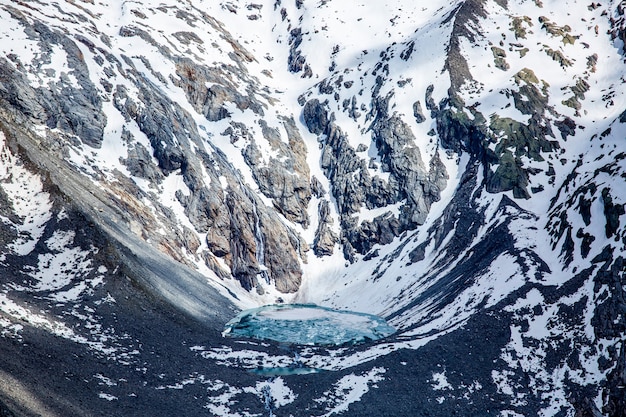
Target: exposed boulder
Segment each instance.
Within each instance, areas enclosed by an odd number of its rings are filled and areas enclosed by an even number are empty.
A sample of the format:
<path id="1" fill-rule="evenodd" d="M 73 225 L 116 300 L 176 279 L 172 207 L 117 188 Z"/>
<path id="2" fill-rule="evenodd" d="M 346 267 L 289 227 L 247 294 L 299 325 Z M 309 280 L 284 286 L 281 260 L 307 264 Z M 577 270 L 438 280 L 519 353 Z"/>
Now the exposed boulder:
<path id="1" fill-rule="evenodd" d="M 329 123 L 330 122 L 328 112 L 325 107 L 325 104 L 320 102 L 317 98 L 307 101 L 302 110 L 302 115 L 305 123 L 310 132 L 317 135 L 322 134 L 326 130 Z"/>
<path id="2" fill-rule="evenodd" d="M 422 123 L 426 121 L 426 118 L 423 112 L 421 103 L 418 99 L 413 105 L 413 114 L 417 123 Z"/>

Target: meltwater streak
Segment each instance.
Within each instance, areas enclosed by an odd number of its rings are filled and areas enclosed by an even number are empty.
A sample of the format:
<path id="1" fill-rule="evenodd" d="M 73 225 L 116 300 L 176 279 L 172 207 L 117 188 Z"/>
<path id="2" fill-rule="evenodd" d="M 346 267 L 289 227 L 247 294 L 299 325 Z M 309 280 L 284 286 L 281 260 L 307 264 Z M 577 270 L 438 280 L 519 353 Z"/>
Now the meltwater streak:
<path id="1" fill-rule="evenodd" d="M 333 345 L 356 344 L 368 341 L 381 339 L 395 333 L 395 329 L 382 318 L 374 315 L 334 309 L 307 304 L 285 304 L 283 305 L 271 305 L 243 311 L 226 324 L 222 335 L 232 337 L 245 337 L 263 340 L 272 340 L 282 343 L 329 346 Z"/>

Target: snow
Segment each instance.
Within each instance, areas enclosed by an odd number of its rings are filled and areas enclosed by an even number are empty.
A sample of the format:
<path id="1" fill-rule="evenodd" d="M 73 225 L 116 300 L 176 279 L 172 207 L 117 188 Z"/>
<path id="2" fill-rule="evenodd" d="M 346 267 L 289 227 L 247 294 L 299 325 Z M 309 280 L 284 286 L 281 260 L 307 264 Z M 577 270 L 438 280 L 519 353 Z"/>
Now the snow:
<path id="1" fill-rule="evenodd" d="M 98 384 L 103 385 L 110 387 L 115 386 L 118 384 L 110 378 L 99 373 L 93 376 L 95 378 L 101 381 L 101 382 Z"/>
<path id="2" fill-rule="evenodd" d="M 231 412 L 231 406 L 236 405 L 236 401 L 234 398 L 244 392 L 243 390 L 229 386 L 226 386 L 218 380 L 217 383 L 208 390 L 220 392 L 222 393 L 208 397 L 209 402 L 205 406 L 212 414 L 227 417 L 234 417 L 251 416 L 246 411 L 243 415 L 238 412 Z"/>
<path id="3" fill-rule="evenodd" d="M 276 408 L 292 403 L 298 396 L 289 388 L 281 376 L 264 382 L 258 382 L 256 386 L 256 392 L 263 397 L 267 396 L 271 397 L 272 403 Z"/>
<path id="4" fill-rule="evenodd" d="M 65 253 L 66 257 L 58 257 L 51 254 L 45 254 L 39 255 L 38 264 L 30 275 L 38 281 L 35 289 L 42 291 L 52 291 L 60 289 L 68 285 L 71 281 L 72 277 L 65 273 L 66 270 L 72 270 L 77 267 L 79 270 L 88 268 L 91 263 L 91 260 L 86 259 L 89 252 L 83 252 L 78 249 L 74 249 Z"/>
<path id="5" fill-rule="evenodd" d="M 70 328 L 63 323 L 50 320 L 42 314 L 34 312 L 22 306 L 10 299 L 4 294 L 0 294 L 0 312 L 13 320 L 20 321 L 29 325 L 44 329 L 51 333 L 61 337 L 81 343 L 88 343 L 86 339 L 78 335 Z M 99 347 L 96 343 L 91 345 L 96 348 Z"/>
<path id="6" fill-rule="evenodd" d="M 435 390 L 439 391 L 442 390 L 447 390 L 452 389 L 452 385 L 447 381 L 446 374 L 445 370 L 442 372 L 434 372 L 432 375 L 432 382 L 433 380 L 432 389 Z"/>
<path id="7" fill-rule="evenodd" d="M 240 367 L 251 370 L 257 368 L 261 363 L 264 367 L 271 368 L 283 368 L 287 367 L 293 363 L 293 358 L 286 355 L 270 355 L 264 352 L 250 349 L 240 349 L 234 350 L 228 346 L 207 348 L 203 346 L 194 346 L 192 350 L 198 352 L 203 358 L 214 361 L 218 364 L 229 367 Z"/>
<path id="8" fill-rule="evenodd" d="M 351 404 L 360 400 L 372 388 L 376 388 L 376 383 L 384 380 L 384 374 L 387 369 L 380 367 L 375 367 L 369 371 L 360 375 L 350 374 L 343 377 L 334 385 L 334 391 L 330 391 L 324 392 L 323 397 L 313 400 L 320 403 L 326 403 L 330 402 L 332 404 L 328 412 L 322 416 L 327 417 L 348 411 Z"/>
<path id="9" fill-rule="evenodd" d="M 4 57 L 9 57 L 13 54 L 19 58 L 19 62 L 24 65 L 28 65 L 36 59 L 39 48 L 36 42 L 29 38 L 25 32 L 23 26 L 17 20 L 12 18 L 10 13 L 5 10 L 0 10 L 0 19 L 3 23 L 2 35 L 0 35 L 3 40 L 0 44 L 0 52 Z"/>
<path id="10" fill-rule="evenodd" d="M 49 194 L 45 192 L 41 179 L 27 170 L 24 166 L 9 150 L 4 133 L 0 132 L 0 178 L 4 190 L 8 195 L 14 211 L 19 214 L 20 220 L 16 225 L 12 220 L 0 218 L 5 223 L 11 223 L 19 236 L 8 246 L 17 255 L 25 255 L 31 252 L 43 234 L 45 225 L 51 217 L 50 211 L 52 206 Z M 0 254 L 0 262 L 4 256 Z"/>
<path id="11" fill-rule="evenodd" d="M 538 288 L 532 288 L 513 305 L 506 307 L 507 311 L 512 312 L 521 322 L 525 321 L 527 325 L 525 329 L 517 325 L 512 325 L 510 341 L 502 351 L 501 357 L 508 365 L 511 370 L 521 369 L 524 373 L 531 376 L 531 382 L 527 385 L 529 392 L 542 398 L 549 404 L 539 415 L 550 416 L 558 412 L 560 407 L 569 407 L 566 398 L 566 385 L 568 380 L 583 386 L 589 384 L 593 385 L 602 379 L 603 372 L 598 367 L 599 359 L 605 354 L 588 348 L 588 341 L 596 339 L 593 330 L 588 328 L 597 300 L 587 295 L 593 294 L 591 287 L 592 279 L 577 291 L 554 302 L 547 302 Z M 492 372 L 492 377 L 502 393 L 523 401 L 525 394 L 520 393 L 519 388 L 513 378 L 515 372 L 505 369 Z M 563 363 L 548 365 L 546 361 L 548 353 L 559 346 L 556 341 L 569 341 L 567 348 L 575 355 L 581 364 L 581 368 L 572 368 L 571 363 Z M 574 326 L 570 323 L 559 320 L 562 315 L 561 307 L 586 298 L 589 298 L 583 314 L 584 319 Z M 594 297 L 602 297 L 601 292 Z M 576 350 L 575 346 L 580 346 L 580 351 Z M 534 310 L 533 315 L 528 313 Z"/>
<path id="12" fill-rule="evenodd" d="M 98 396 L 100 396 L 98 397 L 107 401 L 111 401 L 118 400 L 118 397 L 102 392 L 100 392 Z"/>
<path id="13" fill-rule="evenodd" d="M 195 228 L 185 214 L 185 210 L 176 195 L 177 191 L 178 192 L 185 196 L 190 196 L 190 191 L 184 181 L 183 177 L 179 171 L 172 173 L 165 178 L 161 185 L 161 201 L 164 205 L 172 210 L 175 216 L 175 218 L 190 230 L 194 230 Z"/>
<path id="14" fill-rule="evenodd" d="M 436 23 L 458 5 L 458 1 L 408 5 L 398 1 L 382 4 L 327 2 L 305 5 L 301 10 L 286 4 L 287 17 L 286 21 L 276 21 L 272 3 L 262 3 L 255 20 L 250 20 L 242 7 L 237 14 L 216 8 L 209 2 L 182 6 L 175 2 L 164 2 L 169 6 L 212 10 L 230 31 L 230 36 L 256 58 L 247 64 L 252 75 L 266 68 L 273 75 L 260 80 L 270 90 L 281 90 L 265 115 L 269 125 L 281 128 L 276 114 L 290 114 L 298 95 L 326 76 L 342 76 L 367 90 L 374 86 L 372 70 L 384 50 L 395 56 L 389 60 L 389 77 L 382 90 L 382 96 L 400 81 L 408 82 L 403 88 L 394 88 L 392 106 L 410 126 L 425 162 L 436 150 L 436 141 L 429 142 L 427 132 L 434 126 L 428 114 L 426 123 L 416 124 L 411 115 L 411 107 L 416 97 L 422 98 L 429 83 L 435 83 L 434 97 L 436 102 L 445 95 L 449 85 L 445 75 L 441 76 L 445 45 L 435 40 L 448 38 L 450 27 Z M 510 69 L 504 72 L 491 65 L 489 71 L 472 73 L 482 87 L 479 93 L 467 91 L 468 104 L 480 102 L 478 109 L 487 115 L 494 113 L 524 122 L 528 116 L 521 115 L 499 91 L 501 85 L 510 85 L 513 74 L 523 68 L 533 68 L 541 80 L 545 79 L 550 85 L 550 93 L 558 103 L 566 73 L 580 73 L 585 64 L 583 59 L 578 59 L 572 68 L 563 69 L 536 46 L 538 39 L 554 48 L 582 57 L 584 41 L 592 45 L 591 50 L 600 50 L 598 69 L 590 78 L 591 89 L 586 95 L 588 101 L 599 100 L 618 70 L 616 50 L 606 49 L 606 37 L 594 35 L 588 22 L 597 21 L 600 10 L 590 11 L 584 8 L 581 16 L 568 17 L 556 4 L 549 3 L 540 9 L 531 4 L 511 4 L 507 14 L 494 2 L 487 2 L 489 17 L 481 22 L 481 28 L 488 33 L 504 33 L 505 45 L 512 42 L 528 45 L 530 50 L 524 57 L 505 48 Z M 207 143 L 218 144 L 215 134 L 227 126 L 227 122 L 207 123 L 189 105 L 183 93 L 167 79 L 175 70 L 173 63 L 162 55 L 154 45 L 139 37 L 122 37 L 118 35 L 121 27 L 138 27 L 149 32 L 157 43 L 167 45 L 178 53 L 190 53 L 207 63 L 218 62 L 234 47 L 215 33 L 214 22 L 188 22 L 176 16 L 173 8 L 145 9 L 146 20 L 133 13 L 135 3 L 115 2 L 105 7 L 98 4 L 87 6 L 94 12 L 87 31 L 71 18 L 67 24 L 69 32 L 85 34 L 98 46 L 105 47 L 103 41 L 92 34 L 98 30 L 109 35 L 114 52 L 124 68 L 130 69 L 121 56 L 127 54 L 138 71 L 151 82 L 161 86 L 180 105 L 192 114 L 199 126 L 204 127 Z M 297 299 L 325 302 L 377 312 L 387 307 L 380 298 L 375 304 L 360 305 L 348 295 L 357 282 L 342 289 L 343 277 L 337 272 L 346 268 L 340 256 L 305 263 L 305 283 Z M 126 171 L 119 160 L 128 154 L 119 137 L 123 125 L 130 129 L 136 139 L 149 148 L 149 144 L 134 123 L 126 123 L 108 100 L 104 104 L 108 122 L 103 147 L 90 162 L 86 157 L 86 150 L 72 149 L 76 164 L 87 168 L 93 164 L 106 168 L 103 172 Z M 314 79 L 305 79 L 285 71 L 287 26 L 297 20 L 303 31 L 302 53 L 313 68 Z M 558 37 L 546 37 L 537 20 L 541 14 L 548 14 L 553 22 L 567 21 L 572 27 L 571 33 L 581 35 L 574 45 L 563 45 Z M 363 117 L 352 121 L 344 111 L 337 111 L 337 122 L 347 133 L 353 145 L 360 143 L 371 145 Z M 462 44 L 462 49 L 473 68 L 487 68 L 487 62 L 493 59 L 487 40 L 477 36 L 477 44 Z M 166 179 L 162 202 L 173 209 L 180 223 L 193 231 L 182 209 L 171 193 L 180 187 L 180 180 Z M 219 146 L 240 171 L 245 182 L 254 186 L 254 182 L 241 156 L 241 147 L 220 142 Z M 525 39 L 516 39 L 508 27 L 509 15 L 529 15 L 534 24 Z M 623 95 L 618 91 L 615 105 L 603 110 L 601 106 L 593 106 L 593 112 L 580 117 L 593 122 L 618 114 Z M 317 140 L 303 130 L 310 151 L 308 159 L 312 172 L 328 188 L 328 184 L 318 166 Z M 426 222 L 432 225 L 456 187 L 452 178 L 439 204 L 435 204 Z M 28 49 L 28 39 L 15 19 L 5 16 L 12 25 L 3 32 L 15 39 L 22 39 Z M 254 127 L 258 118 L 252 112 L 233 109 L 232 119 Z M 359 221 L 369 220 L 388 211 L 397 212 L 397 205 L 373 210 L 362 210 Z M 252 297 L 235 287 L 242 306 L 251 306 L 269 298 Z M 55 50 L 50 66 L 58 72 L 69 71 L 63 65 L 63 51 Z M 537 214 L 549 199 L 532 199 L 521 204 Z M 442 158 L 452 177 L 464 168 L 453 158 Z M 202 42 L 181 43 L 174 35 L 181 32 L 195 33 Z M 416 38 L 415 49 L 408 62 L 400 59 L 398 55 Z M 94 80 L 103 76 L 103 68 L 86 59 Z M 129 88 L 130 95 L 136 94 L 131 83 L 116 71 L 114 81 Z M 32 12 L 59 16 L 59 10 L 41 5 Z M 354 97 L 354 91 L 341 89 L 339 102 Z M 340 27 L 343 34 L 337 53 L 332 52 L 338 41 L 333 35 Z M 370 263 L 361 268 L 354 268 L 353 276 L 365 276 Z M 378 293 L 379 284 L 369 285 L 360 280 L 373 294 Z M 398 268 L 390 268 L 387 274 L 405 276 Z M 312 242 L 314 227 L 302 233 Z M 311 218 L 316 218 L 315 199 L 310 206 Z M 20 54 L 26 62 L 32 62 L 37 56 Z M 77 43 L 85 56 L 94 55 L 81 44 Z M 149 191 L 147 183 L 134 179 L 144 191 Z M 405 284 L 391 284 L 396 292 L 405 288 Z M 316 295 L 312 287 L 331 289 Z M 333 211 L 336 228 L 339 224 L 337 214 Z M 335 71 L 328 70 L 332 60 L 335 64 Z M 417 235 L 424 236 L 424 226 Z M 268 157 L 271 150 L 262 149 Z M 435 74 L 431 78 L 420 74 Z M 325 285 L 313 285 L 323 280 Z"/>

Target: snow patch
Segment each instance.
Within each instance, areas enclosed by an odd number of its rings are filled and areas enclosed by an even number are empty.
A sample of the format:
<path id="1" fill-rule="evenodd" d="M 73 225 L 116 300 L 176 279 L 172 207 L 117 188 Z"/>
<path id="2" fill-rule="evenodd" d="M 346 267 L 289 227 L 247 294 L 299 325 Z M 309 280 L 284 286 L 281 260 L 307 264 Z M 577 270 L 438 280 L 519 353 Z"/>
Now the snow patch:
<path id="1" fill-rule="evenodd" d="M 373 388 L 377 387 L 376 383 L 384 380 L 384 374 L 387 369 L 380 367 L 376 367 L 367 372 L 360 375 L 350 374 L 343 377 L 335 384 L 332 391 L 326 391 L 321 398 L 315 399 L 314 401 L 321 404 L 329 404 L 327 411 L 323 416 L 328 417 L 348 411 L 350 405 L 355 402 L 360 401 L 363 396 Z"/>

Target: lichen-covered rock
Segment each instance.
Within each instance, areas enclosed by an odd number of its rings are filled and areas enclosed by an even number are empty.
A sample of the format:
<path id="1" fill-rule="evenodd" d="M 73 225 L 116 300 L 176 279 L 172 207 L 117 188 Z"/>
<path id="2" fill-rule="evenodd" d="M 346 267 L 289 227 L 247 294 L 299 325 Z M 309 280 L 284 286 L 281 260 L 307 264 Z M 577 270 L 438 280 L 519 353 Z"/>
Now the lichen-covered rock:
<path id="1" fill-rule="evenodd" d="M 505 93 L 512 95 L 515 107 L 523 113 L 531 116 L 526 123 L 493 115 L 488 122 L 480 112 L 469 108 L 472 118 L 464 111 L 462 102 L 458 97 L 437 112 L 437 130 L 443 147 L 458 152 L 467 152 L 474 158 L 482 163 L 485 168 L 486 189 L 491 192 L 513 191 L 515 198 L 527 198 L 531 195 L 527 190 L 532 173 L 522 163 L 523 157 L 536 161 L 544 161 L 543 154 L 550 153 L 559 148 L 550 124 L 544 116 L 549 110 L 545 84 L 541 90 L 536 86 L 539 82 L 533 71 L 526 68 L 517 73 L 513 78 L 520 89 Z M 560 129 L 568 124 L 564 121 L 556 121 L 555 125 Z M 495 170 L 487 169 L 495 164 Z"/>
<path id="2" fill-rule="evenodd" d="M 506 52 L 504 49 L 494 46 L 491 47 L 491 48 L 494 60 L 494 63 L 495 67 L 503 71 L 507 71 L 510 67 L 506 60 Z"/>
<path id="3" fill-rule="evenodd" d="M 500 157 L 498 166 L 494 174 L 492 174 L 487 182 L 487 189 L 491 191 L 496 192 L 508 190 L 512 190 L 515 198 L 528 198 L 529 196 L 526 190 L 528 184 L 528 180 L 521 161 L 517 159 L 509 152 L 506 152 Z"/>

